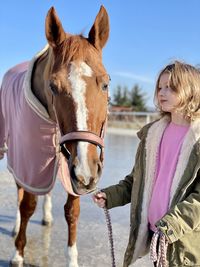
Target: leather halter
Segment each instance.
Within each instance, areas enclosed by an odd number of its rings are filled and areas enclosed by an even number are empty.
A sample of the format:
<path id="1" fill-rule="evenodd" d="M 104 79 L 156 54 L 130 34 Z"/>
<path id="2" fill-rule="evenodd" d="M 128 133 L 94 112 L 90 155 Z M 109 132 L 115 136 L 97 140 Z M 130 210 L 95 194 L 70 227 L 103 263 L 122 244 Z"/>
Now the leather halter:
<path id="1" fill-rule="evenodd" d="M 82 141 L 87 142 L 93 144 L 97 146 L 101 149 L 100 158 L 100 159 L 103 164 L 104 156 L 104 139 L 106 123 L 106 120 L 105 120 L 102 126 L 100 136 L 92 132 L 88 131 L 80 131 L 82 130 L 70 132 L 66 134 L 61 136 L 60 141 L 61 151 L 69 160 L 70 154 L 70 152 L 66 149 L 65 144 L 72 141 Z"/>
<path id="2" fill-rule="evenodd" d="M 65 144 L 72 141 L 82 141 L 87 142 L 93 144 L 97 146 L 101 149 L 100 156 L 100 160 L 102 163 L 103 165 L 104 157 L 104 141 L 105 131 L 107 123 L 107 116 L 106 118 L 102 125 L 101 129 L 100 136 L 99 136 L 95 133 L 88 131 L 83 130 L 79 130 L 67 133 L 68 134 L 62 135 L 61 129 L 60 131 L 61 135 L 59 143 L 61 148 L 61 151 L 65 157 L 69 160 L 71 155 L 69 151 L 66 147 Z M 57 123 L 58 121 L 58 119 L 55 107 L 53 103 L 53 93 L 52 96 L 52 104 L 56 118 Z"/>

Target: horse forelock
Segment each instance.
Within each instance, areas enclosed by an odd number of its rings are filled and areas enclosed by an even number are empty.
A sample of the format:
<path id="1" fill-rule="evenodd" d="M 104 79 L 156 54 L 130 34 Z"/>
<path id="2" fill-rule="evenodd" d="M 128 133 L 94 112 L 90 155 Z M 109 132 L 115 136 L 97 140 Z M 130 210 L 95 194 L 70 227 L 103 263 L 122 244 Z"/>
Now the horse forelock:
<path id="1" fill-rule="evenodd" d="M 45 71 L 45 78 L 48 78 L 51 73 L 52 69 L 54 65 L 60 65 L 67 64 L 72 61 L 73 57 L 76 56 L 76 58 L 84 59 L 84 52 L 86 48 L 87 44 L 88 43 L 82 40 L 86 39 L 83 36 L 79 35 L 71 35 L 63 41 L 56 49 L 54 49 L 50 46 L 49 45 L 47 56 L 48 57 L 46 66 Z"/>
<path id="2" fill-rule="evenodd" d="M 59 59 L 61 64 L 69 63 L 75 59 L 84 60 L 88 51 L 88 42 L 86 38 L 85 38 L 81 35 L 71 35 L 67 37 L 57 49 L 56 54 L 58 54 Z"/>
<path id="3" fill-rule="evenodd" d="M 48 78 L 51 73 L 53 68 L 59 69 L 60 66 L 68 66 L 71 62 L 76 61 L 85 62 L 89 65 L 90 65 L 94 72 L 98 74 L 102 75 L 102 73 L 106 73 L 106 71 L 102 63 L 102 54 L 91 44 L 90 43 L 87 38 L 86 38 L 81 35 L 68 35 L 68 37 L 55 49 L 49 47 L 48 52 L 48 58 L 46 66 L 45 74 L 45 78 L 48 79 Z"/>

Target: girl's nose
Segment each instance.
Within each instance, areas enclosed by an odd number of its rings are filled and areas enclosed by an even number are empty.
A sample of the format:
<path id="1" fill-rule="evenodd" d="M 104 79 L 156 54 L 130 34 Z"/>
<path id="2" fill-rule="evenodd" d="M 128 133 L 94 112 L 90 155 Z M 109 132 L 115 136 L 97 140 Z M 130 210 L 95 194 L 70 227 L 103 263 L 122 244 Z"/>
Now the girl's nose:
<path id="1" fill-rule="evenodd" d="M 159 91 L 159 95 L 162 96 L 164 96 L 166 92 L 164 88 L 161 88 Z"/>

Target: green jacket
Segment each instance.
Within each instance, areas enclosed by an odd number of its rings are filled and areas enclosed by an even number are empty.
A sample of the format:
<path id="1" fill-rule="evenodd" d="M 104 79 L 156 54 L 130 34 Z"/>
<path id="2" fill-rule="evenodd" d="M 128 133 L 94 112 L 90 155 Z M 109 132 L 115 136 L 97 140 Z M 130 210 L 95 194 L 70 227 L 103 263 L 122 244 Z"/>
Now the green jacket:
<path id="1" fill-rule="evenodd" d="M 167 258 L 170 267 L 177 266 L 200 266 L 200 119 L 191 124 L 183 142 L 178 161 L 171 188 L 169 206 L 169 210 L 166 215 L 155 224 L 166 236 L 169 242 L 167 253 Z M 125 254 L 123 267 L 127 267 L 134 262 L 140 257 L 148 253 L 150 241 L 148 226 L 148 205 L 150 201 L 153 185 L 153 179 L 155 174 L 156 160 L 162 135 L 169 121 L 168 117 L 163 118 L 145 126 L 138 134 L 140 141 L 137 152 L 135 161 L 135 165 L 131 173 L 116 185 L 107 188 L 103 190 L 107 196 L 107 208 L 111 208 L 124 205 L 131 202 L 130 223 L 130 229 L 129 242 Z"/>

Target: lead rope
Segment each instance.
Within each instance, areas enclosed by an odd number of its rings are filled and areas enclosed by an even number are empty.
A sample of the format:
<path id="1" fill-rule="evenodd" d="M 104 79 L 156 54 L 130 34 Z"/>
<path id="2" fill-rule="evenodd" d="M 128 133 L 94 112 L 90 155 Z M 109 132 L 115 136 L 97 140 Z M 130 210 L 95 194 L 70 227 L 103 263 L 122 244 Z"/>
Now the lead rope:
<path id="1" fill-rule="evenodd" d="M 105 217 L 106 217 L 106 221 L 108 232 L 109 241 L 110 245 L 111 259 L 112 263 L 112 267 L 116 267 L 115 259 L 114 248 L 114 244 L 113 235 L 112 228 L 111 219 L 109 211 L 106 207 L 102 208 L 104 209 Z"/>
<path id="2" fill-rule="evenodd" d="M 167 241 L 165 236 L 162 232 L 158 231 L 154 233 L 151 241 L 150 250 L 150 258 L 152 262 L 156 262 L 156 267 L 168 267 L 168 265 L 166 257 L 167 249 L 168 245 L 168 241 Z"/>

